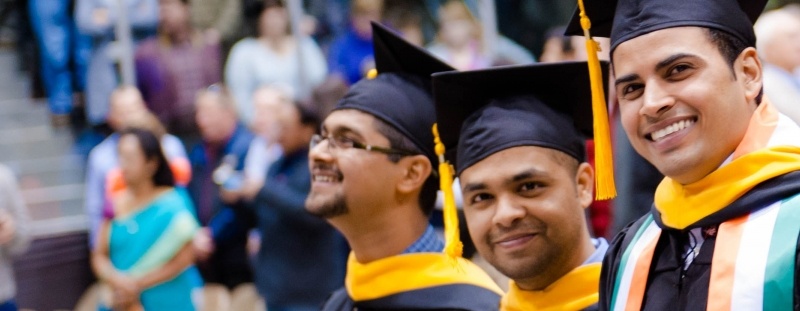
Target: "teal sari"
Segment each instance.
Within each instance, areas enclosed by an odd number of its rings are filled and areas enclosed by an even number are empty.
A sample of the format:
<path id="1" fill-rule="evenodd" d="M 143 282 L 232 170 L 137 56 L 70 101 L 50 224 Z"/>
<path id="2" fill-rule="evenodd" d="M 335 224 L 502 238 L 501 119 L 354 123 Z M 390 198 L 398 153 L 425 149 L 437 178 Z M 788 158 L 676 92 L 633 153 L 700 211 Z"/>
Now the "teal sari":
<path id="1" fill-rule="evenodd" d="M 180 187 L 162 194 L 147 206 L 129 215 L 112 219 L 110 223 L 109 254 L 112 263 L 116 269 L 133 277 L 142 276 L 162 266 L 172 259 L 182 248 L 187 243 L 191 241 L 199 226 L 193 213 L 194 209 L 186 191 Z M 202 279 L 196 267 L 192 265 L 174 278 L 143 291 L 139 297 L 145 310 L 150 311 L 168 310 L 173 311 L 193 311 L 199 308 L 202 302 Z"/>

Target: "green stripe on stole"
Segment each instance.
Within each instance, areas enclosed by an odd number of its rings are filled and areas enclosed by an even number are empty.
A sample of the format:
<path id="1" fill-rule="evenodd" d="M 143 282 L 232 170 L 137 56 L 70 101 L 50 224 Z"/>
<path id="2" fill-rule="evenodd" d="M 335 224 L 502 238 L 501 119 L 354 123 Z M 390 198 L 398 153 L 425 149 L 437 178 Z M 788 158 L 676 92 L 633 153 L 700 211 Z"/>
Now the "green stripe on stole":
<path id="1" fill-rule="evenodd" d="M 635 245 L 650 225 L 654 220 L 652 214 L 648 213 L 645 219 L 642 224 L 637 231 L 634 237 L 626 248 L 622 258 L 618 267 L 617 274 L 615 279 L 615 283 L 610 306 L 613 309 L 616 305 L 616 301 L 618 297 L 620 287 L 625 269 L 627 267 L 630 257 Z"/>
<path id="2" fill-rule="evenodd" d="M 800 194 L 785 200 L 781 204 L 772 234 L 765 273 L 763 296 L 763 310 L 767 311 L 788 310 L 793 310 L 795 269 L 798 238 L 800 231 Z"/>

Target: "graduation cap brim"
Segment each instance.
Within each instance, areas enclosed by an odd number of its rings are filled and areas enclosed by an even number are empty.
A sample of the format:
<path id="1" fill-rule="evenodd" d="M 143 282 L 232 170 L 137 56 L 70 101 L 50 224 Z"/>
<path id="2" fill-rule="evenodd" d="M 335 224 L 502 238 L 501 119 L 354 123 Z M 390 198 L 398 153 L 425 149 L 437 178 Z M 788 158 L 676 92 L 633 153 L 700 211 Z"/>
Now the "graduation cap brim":
<path id="1" fill-rule="evenodd" d="M 374 57 L 378 74 L 391 73 L 400 73 L 409 74 L 421 77 L 428 81 L 433 73 L 456 70 L 420 47 L 409 43 L 402 39 L 401 35 L 386 27 L 376 22 L 372 22 Z"/>
<path id="2" fill-rule="evenodd" d="M 750 45 L 755 45 L 755 38 L 752 27 L 766 6 L 768 0 L 718 0 L 710 1 L 688 0 L 584 0 L 584 7 L 587 15 L 591 22 L 591 36 L 611 38 L 611 47 L 612 51 L 621 43 L 650 32 L 673 27 L 693 26 L 718 29 L 733 35 Z M 565 35 L 571 36 L 584 34 L 580 21 L 580 9 L 577 8 L 566 28 Z"/>
<path id="3" fill-rule="evenodd" d="M 435 121 L 435 117 L 430 80 L 434 72 L 455 70 L 424 50 L 406 41 L 397 33 L 373 21 L 373 43 L 378 74 L 373 78 L 364 79 L 353 85 L 333 110 L 353 109 L 368 113 L 392 126 L 415 144 L 435 164 L 436 156 L 433 149 L 433 136 L 431 129 Z"/>
<path id="4" fill-rule="evenodd" d="M 593 133 L 593 123 L 592 100 L 588 66 L 586 62 L 565 62 L 563 63 L 548 63 L 520 66 L 497 67 L 489 69 L 464 72 L 456 72 L 438 73 L 433 75 L 433 83 L 438 127 L 441 139 L 447 150 L 447 156 L 451 163 L 457 163 L 456 152 L 464 122 L 472 115 L 494 101 L 526 96 L 534 97 L 538 102 L 533 104 L 544 104 L 556 111 L 572 119 L 572 125 L 586 138 L 591 138 Z M 514 141 L 504 142 L 510 138 L 499 138 L 484 142 L 488 144 L 497 144 L 496 148 L 487 148 L 494 153 L 508 146 L 514 145 Z M 607 90 L 609 71 L 607 62 L 601 62 L 604 87 Z M 531 121 L 530 128 L 549 124 L 536 124 Z M 477 155 L 481 159 L 489 154 Z"/>

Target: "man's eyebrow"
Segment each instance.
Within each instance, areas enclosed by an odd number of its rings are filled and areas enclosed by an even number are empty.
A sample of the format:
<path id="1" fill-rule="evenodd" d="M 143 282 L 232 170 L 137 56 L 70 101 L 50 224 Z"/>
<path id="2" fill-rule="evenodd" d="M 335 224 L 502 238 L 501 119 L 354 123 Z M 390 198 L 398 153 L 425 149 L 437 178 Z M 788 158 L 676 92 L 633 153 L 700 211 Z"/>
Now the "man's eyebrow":
<path id="1" fill-rule="evenodd" d="M 524 180 L 532 178 L 546 175 L 541 171 L 534 168 L 518 173 L 508 180 L 508 183 L 515 183 Z"/>
<path id="2" fill-rule="evenodd" d="M 483 190 L 487 188 L 487 186 L 483 183 L 467 183 L 463 188 L 463 192 L 470 192 L 474 191 Z"/>
<path id="3" fill-rule="evenodd" d="M 679 53 L 670 56 L 656 64 L 655 68 L 657 72 L 658 71 L 659 71 L 675 62 L 684 58 L 695 57 L 697 57 L 696 56 L 692 54 L 683 53 Z"/>
<path id="4" fill-rule="evenodd" d="M 615 86 L 637 80 L 638 78 L 639 80 L 639 75 L 635 74 L 630 74 L 623 76 L 616 79 L 615 82 Z"/>
<path id="5" fill-rule="evenodd" d="M 661 61 L 656 64 L 655 69 L 657 72 L 669 66 L 675 62 L 680 60 L 686 58 L 696 57 L 696 55 L 685 53 L 679 53 L 670 56 Z M 639 79 L 639 76 L 636 74 L 629 74 L 620 77 L 615 80 L 615 86 L 633 81 Z"/>

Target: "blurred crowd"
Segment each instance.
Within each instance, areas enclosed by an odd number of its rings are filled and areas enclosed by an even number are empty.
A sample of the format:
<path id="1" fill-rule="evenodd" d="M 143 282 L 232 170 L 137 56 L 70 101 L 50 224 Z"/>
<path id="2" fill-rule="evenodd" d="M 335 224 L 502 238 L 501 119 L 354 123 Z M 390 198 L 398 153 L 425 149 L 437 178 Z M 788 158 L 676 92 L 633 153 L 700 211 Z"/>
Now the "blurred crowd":
<path id="1" fill-rule="evenodd" d="M 476 11 L 476 1 L 398 1 L 366 0 L 306 1 L 248 0 L 29 0 L 27 8 L 39 53 L 39 68 L 54 128 L 84 122 L 104 136 L 88 153 L 85 195 L 92 253 L 91 266 L 101 284 L 93 288 L 102 308 L 188 310 L 201 303 L 224 310 L 256 305 L 271 310 L 312 310 L 343 282 L 348 245 L 329 224 L 304 212 L 304 201 L 310 186 L 307 148 L 323 117 L 350 86 L 365 77 L 374 66 L 370 21 L 380 21 L 461 71 L 495 66 L 585 59 L 583 38 L 564 37 L 564 27 L 555 27 L 545 33 L 542 53 L 535 53 L 484 26 Z M 800 123 L 800 6 L 789 6 L 763 14 L 755 26 L 764 72 L 766 94 L 785 115 Z M 620 130 L 616 130 L 615 151 L 617 175 L 620 196 L 614 203 L 596 202 L 589 211 L 594 235 L 607 237 L 646 212 L 661 176 L 658 171 L 635 153 Z M 11 175 L 0 167 L 0 189 L 4 194 L 0 209 L 0 311 L 5 300 L 12 308 L 14 291 L 8 256 L 22 252 L 28 242 L 24 208 Z M 75 108 L 86 112 L 76 119 Z"/>

